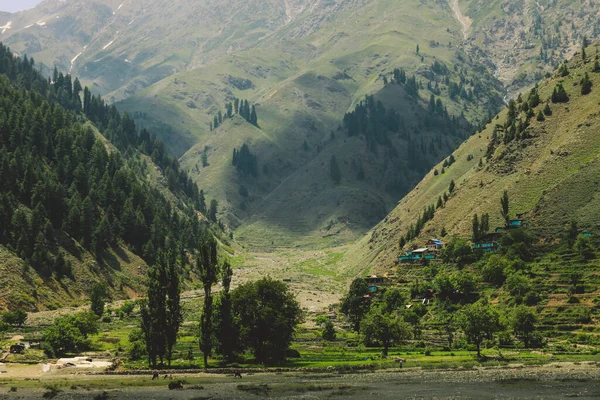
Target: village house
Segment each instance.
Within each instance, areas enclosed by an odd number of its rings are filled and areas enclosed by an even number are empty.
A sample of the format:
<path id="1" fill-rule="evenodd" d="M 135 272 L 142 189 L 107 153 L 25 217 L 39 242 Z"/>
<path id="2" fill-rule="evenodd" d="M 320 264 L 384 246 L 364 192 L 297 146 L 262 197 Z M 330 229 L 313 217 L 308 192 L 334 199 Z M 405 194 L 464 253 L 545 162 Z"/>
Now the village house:
<path id="1" fill-rule="evenodd" d="M 481 251 L 484 253 L 498 253 L 500 248 L 500 244 L 498 242 L 494 241 L 483 241 L 485 242 L 478 243 L 474 243 L 472 246 L 472 250 L 475 251 Z"/>
<path id="2" fill-rule="evenodd" d="M 443 244 L 440 240 L 431 238 L 426 244 L 426 247 L 431 251 L 437 252 L 441 250 L 443 248 Z"/>
<path id="3" fill-rule="evenodd" d="M 365 280 L 369 286 L 368 291 L 372 293 L 378 291 L 380 287 L 384 286 L 388 286 L 391 284 L 391 280 L 386 276 L 382 276 L 372 275 L 374 276 L 366 277 Z"/>
<path id="4" fill-rule="evenodd" d="M 405 252 L 405 254 L 399 258 L 399 262 L 406 262 L 410 263 L 417 262 L 426 262 L 435 259 L 436 255 L 426 247 L 425 248 L 421 248 L 410 251 Z"/>

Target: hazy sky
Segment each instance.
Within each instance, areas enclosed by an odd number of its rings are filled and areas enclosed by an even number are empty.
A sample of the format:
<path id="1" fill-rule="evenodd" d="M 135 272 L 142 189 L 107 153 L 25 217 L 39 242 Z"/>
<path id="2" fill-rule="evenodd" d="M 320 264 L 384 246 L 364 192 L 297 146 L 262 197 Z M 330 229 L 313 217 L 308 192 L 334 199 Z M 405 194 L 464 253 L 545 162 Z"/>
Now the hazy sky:
<path id="1" fill-rule="evenodd" d="M 0 0 L 0 11 L 16 12 L 19 11 L 31 8 L 43 0 Z"/>

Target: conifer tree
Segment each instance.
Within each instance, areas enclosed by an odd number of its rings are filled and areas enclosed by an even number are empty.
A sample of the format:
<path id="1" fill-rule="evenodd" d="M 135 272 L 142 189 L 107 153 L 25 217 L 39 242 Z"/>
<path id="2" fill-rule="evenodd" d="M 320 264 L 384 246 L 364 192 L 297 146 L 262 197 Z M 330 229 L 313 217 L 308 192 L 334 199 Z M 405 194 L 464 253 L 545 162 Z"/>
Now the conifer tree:
<path id="1" fill-rule="evenodd" d="M 545 117 L 543 112 L 540 110 L 537 115 L 537 121 L 541 122 L 545 121 Z"/>
<path id="2" fill-rule="evenodd" d="M 589 77 L 589 73 L 588 75 L 587 71 L 581 81 L 581 94 L 584 95 L 591 93 L 592 85 L 592 83 Z"/>
<path id="3" fill-rule="evenodd" d="M 250 116 L 250 120 L 249 122 L 256 126 L 258 126 L 258 119 L 255 107 L 255 105 L 252 105 L 252 108 Z"/>
<path id="4" fill-rule="evenodd" d="M 164 267 L 164 255 L 161 250 L 159 254 L 157 263 L 150 268 L 149 275 L 147 299 L 142 301 L 140 306 L 141 320 L 141 326 L 144 336 L 149 367 L 154 368 L 163 364 L 166 351 L 166 337 L 165 332 L 167 316 L 166 313 L 166 270 Z"/>

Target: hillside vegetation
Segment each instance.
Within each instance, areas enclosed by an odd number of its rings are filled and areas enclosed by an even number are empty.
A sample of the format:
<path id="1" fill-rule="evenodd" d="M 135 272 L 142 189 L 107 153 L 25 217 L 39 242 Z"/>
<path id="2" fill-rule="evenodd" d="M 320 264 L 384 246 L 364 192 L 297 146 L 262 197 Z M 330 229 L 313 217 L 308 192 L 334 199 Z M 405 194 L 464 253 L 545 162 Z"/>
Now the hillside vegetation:
<path id="1" fill-rule="evenodd" d="M 118 297 L 135 296 L 144 288 L 146 263 L 153 264 L 160 253 L 168 251 L 181 259 L 183 275 L 188 253 L 194 250 L 200 237 L 209 233 L 199 221 L 199 212 L 207 213 L 204 195 L 181 169 L 177 161 L 165 154 L 163 144 L 144 131 L 138 133 L 132 120 L 81 87 L 79 82 L 57 72 L 51 82 L 36 70 L 33 59 L 14 57 L 9 48 L 0 45 L 1 134 L 0 139 L 0 240 L 2 286 L 0 308 L 53 308 L 82 301 L 96 281 L 106 283 L 111 293 Z"/>
<path id="2" fill-rule="evenodd" d="M 584 63 L 580 53 L 567 63 L 568 75 L 562 76 L 558 70 L 539 84 L 538 90 L 540 101 L 529 118 L 520 110 L 517 120 L 528 121 L 528 126 L 517 138 L 505 139 L 510 133 L 510 126 L 504 131 L 508 110 L 503 111 L 481 131 L 471 137 L 454 152 L 455 163 L 445 169 L 440 162 L 399 204 L 372 232 L 360 241 L 351 253 L 356 265 L 377 269 L 385 269 L 393 265 L 401 251 L 398 244 L 411 225 L 415 224 L 424 207 L 437 204 L 441 197 L 443 206 L 436 209 L 433 219 L 425 224 L 421 234 L 406 246 L 420 243 L 431 237 L 440 237 L 443 228 L 450 236 L 470 236 L 473 214 L 489 213 L 491 229 L 503 225 L 499 200 L 504 190 L 509 192 L 511 216 L 523 215 L 529 229 L 537 235 L 540 241 L 551 243 L 562 238 L 572 220 L 583 230 L 596 230 L 600 222 L 597 184 L 600 138 L 597 134 L 600 122 L 597 111 L 600 94 L 600 74 L 594 70 L 597 43 L 586 49 L 587 58 Z M 568 102 L 552 103 L 552 94 L 559 83 L 567 92 Z M 591 94 L 581 95 L 581 82 L 586 73 L 592 84 Z M 515 102 L 515 109 L 522 108 L 529 95 L 524 93 L 521 102 Z M 544 115 L 544 121 L 537 120 L 548 104 L 552 115 Z M 448 191 L 452 181 L 455 185 L 454 192 Z"/>

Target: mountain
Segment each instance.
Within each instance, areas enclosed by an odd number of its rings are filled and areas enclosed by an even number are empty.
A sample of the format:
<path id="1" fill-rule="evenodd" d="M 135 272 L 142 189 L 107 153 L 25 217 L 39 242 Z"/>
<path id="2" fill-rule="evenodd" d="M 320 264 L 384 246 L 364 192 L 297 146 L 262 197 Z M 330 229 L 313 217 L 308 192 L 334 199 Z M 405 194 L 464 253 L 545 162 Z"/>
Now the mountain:
<path id="1" fill-rule="evenodd" d="M 144 291 L 147 264 L 153 264 L 165 254 L 180 260 L 182 274 L 190 278 L 187 254 L 192 253 L 200 239 L 210 234 L 206 226 L 200 222 L 201 213 L 207 213 L 203 194 L 173 158 L 165 154 L 164 145 L 145 131 L 138 132 L 133 121 L 81 87 L 78 80 L 59 73 L 51 81 L 38 72 L 32 59 L 14 57 L 7 47 L 0 45 L 0 176 L 0 279 L 1 283 L 0 309 L 44 309 L 77 304 L 86 298 L 95 282 L 104 282 L 112 298 L 126 298 Z"/>
<path id="2" fill-rule="evenodd" d="M 473 215 L 489 214 L 490 229 L 504 226 L 500 201 L 504 191 L 508 192 L 511 218 L 519 217 L 524 220 L 528 231 L 536 238 L 537 246 L 558 246 L 565 238 L 573 221 L 581 231 L 588 231 L 596 238 L 600 224 L 600 146 L 598 105 L 600 100 L 600 66 L 596 54 L 600 47 L 599 42 L 585 49 L 586 57 L 584 62 L 581 51 L 551 74 L 529 93 L 511 104 L 482 130 L 470 138 L 453 153 L 455 162 L 450 166 L 437 165 L 398 205 L 392 212 L 365 237 L 352 246 L 340 263 L 355 271 L 387 271 L 395 264 L 400 254 L 414 246 L 422 246 L 428 238 L 439 237 L 448 242 L 452 237 L 471 238 Z M 406 237 L 422 215 L 423 207 L 433 206 L 436 210 L 430 220 L 426 220 L 414 239 Z M 582 94 L 588 76 L 592 92 Z M 398 245 L 404 237 L 406 243 L 402 248 Z M 562 87 L 566 95 L 561 97 Z"/>
<path id="3" fill-rule="evenodd" d="M 219 219 L 233 230 L 240 241 L 253 246 L 332 246 L 358 238 L 375 224 L 420 180 L 429 167 L 446 158 L 466 137 L 470 125 L 479 126 L 503 107 L 502 101 L 529 87 L 584 40 L 598 36 L 598 11 L 591 1 L 578 4 L 568 0 L 540 1 L 328 0 L 280 0 L 260 1 L 208 0 L 192 2 L 155 0 L 141 3 L 126 0 L 62 1 L 47 0 L 33 10 L 1 16 L 2 38 L 19 54 L 29 53 L 42 63 L 81 76 L 82 82 L 129 114 L 140 127 L 157 136 L 190 173 L 196 183 L 221 203 Z M 377 149 L 370 148 L 364 133 L 350 137 L 343 118 L 370 95 L 407 122 L 410 138 L 390 135 L 391 153 L 380 142 Z M 461 119 L 461 131 L 453 135 L 425 125 L 431 94 L 442 102 L 450 117 Z M 210 131 L 215 117 L 237 98 L 246 100 L 257 109 L 258 121 L 254 126 L 237 117 Z M 257 177 L 242 176 L 231 163 L 234 149 L 239 149 L 247 143 L 258 164 Z M 417 78 L 419 93 L 406 101 L 405 89 L 390 84 L 396 67 Z M 405 156 L 415 154 L 407 143 L 434 148 L 419 166 Z M 328 166 L 335 154 L 342 176 L 340 184 L 331 179 Z"/>

